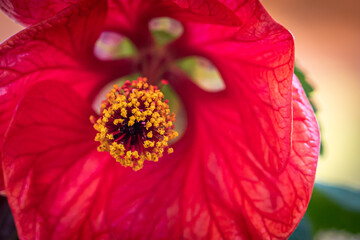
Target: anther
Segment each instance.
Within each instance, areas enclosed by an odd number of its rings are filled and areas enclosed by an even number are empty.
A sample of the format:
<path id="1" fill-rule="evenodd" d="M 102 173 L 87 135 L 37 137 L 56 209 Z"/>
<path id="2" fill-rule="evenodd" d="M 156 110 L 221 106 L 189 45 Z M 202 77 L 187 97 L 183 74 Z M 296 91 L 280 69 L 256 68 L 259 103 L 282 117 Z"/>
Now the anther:
<path id="1" fill-rule="evenodd" d="M 155 86 L 149 85 L 146 78 L 139 78 L 132 82 L 126 81 L 122 87 L 115 85 L 113 87 L 107 95 L 105 100 L 101 103 L 100 115 L 97 120 L 94 116 L 90 116 L 90 120 L 94 125 L 94 127 L 98 132 L 95 138 L 100 144 L 97 149 L 101 152 L 108 152 L 114 157 L 117 162 L 126 167 L 130 167 L 134 170 L 138 170 L 142 168 L 145 160 L 157 162 L 163 155 L 165 151 L 168 155 L 173 152 L 173 148 L 167 146 L 169 141 L 179 135 L 174 129 L 175 114 L 170 112 L 168 100 L 164 100 L 164 94 Z"/>

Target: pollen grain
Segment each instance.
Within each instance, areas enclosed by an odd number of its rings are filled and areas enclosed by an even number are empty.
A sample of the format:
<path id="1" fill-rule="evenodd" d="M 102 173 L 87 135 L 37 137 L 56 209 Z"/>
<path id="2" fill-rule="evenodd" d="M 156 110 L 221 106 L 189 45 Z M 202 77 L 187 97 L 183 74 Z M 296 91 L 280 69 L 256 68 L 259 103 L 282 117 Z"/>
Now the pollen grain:
<path id="1" fill-rule="evenodd" d="M 106 96 L 106 100 L 101 103 L 100 116 L 97 118 L 91 115 L 90 120 L 92 122 L 97 133 L 95 138 L 100 144 L 97 149 L 101 152 L 109 152 L 112 157 L 123 166 L 130 167 L 136 171 L 142 168 L 145 160 L 157 162 L 165 152 L 169 154 L 173 152 L 173 148 L 168 147 L 168 142 L 172 139 L 179 135 L 174 129 L 175 114 L 170 112 L 168 101 L 164 99 L 164 94 L 155 86 L 148 84 L 146 78 L 139 78 L 132 82 L 126 81 L 122 87 L 115 85 Z"/>

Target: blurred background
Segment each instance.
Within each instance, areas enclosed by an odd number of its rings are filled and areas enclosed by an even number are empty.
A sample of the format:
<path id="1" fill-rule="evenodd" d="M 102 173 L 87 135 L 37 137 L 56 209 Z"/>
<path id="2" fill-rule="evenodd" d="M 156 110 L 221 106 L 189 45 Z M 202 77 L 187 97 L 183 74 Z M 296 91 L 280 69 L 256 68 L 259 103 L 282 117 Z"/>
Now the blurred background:
<path id="1" fill-rule="evenodd" d="M 308 80 L 315 89 L 313 100 L 318 109 L 318 119 L 321 125 L 324 154 L 320 157 L 316 179 L 318 183 L 332 184 L 336 186 L 349 187 L 356 191 L 360 190 L 360 74 L 360 0 L 262 0 L 263 4 L 272 17 L 292 32 L 295 38 L 296 54 L 296 64 L 305 74 Z M 342 231 L 324 231 L 316 235 L 316 239 L 360 239 L 359 231 L 360 221 L 356 222 L 359 218 L 358 216 L 348 220 L 356 225 L 350 229 L 344 228 L 353 233 Z M 0 12 L 0 43 L 23 28 Z M 349 213 L 360 210 L 357 194 L 347 195 L 340 190 L 338 194 L 343 195 L 337 200 L 346 206 L 356 207 L 348 209 Z M 309 207 L 319 209 L 322 205 L 334 209 L 333 205 L 327 205 L 322 200 L 320 205 Z M 316 193 L 313 198 L 318 199 Z M 327 218 L 320 213 L 320 217 Z"/>
<path id="2" fill-rule="evenodd" d="M 317 174 L 317 181 L 348 185 L 360 189 L 360 78 L 360 0 L 262 0 L 263 4 L 272 17 L 292 32 L 295 38 L 296 60 L 298 67 L 303 70 L 315 89 L 314 101 L 318 109 L 318 119 L 321 125 L 324 148 L 324 154 L 320 158 Z"/>
<path id="3" fill-rule="evenodd" d="M 290 239 L 295 240 L 311 239 L 322 240 L 360 240 L 360 233 L 360 145 L 360 7 L 360 0 L 260 0 L 273 18 L 291 31 L 295 39 L 296 64 L 305 74 L 308 80 L 315 89 L 312 98 L 318 110 L 317 116 L 321 126 L 323 148 L 323 152 L 319 160 L 316 178 L 317 183 L 307 212 L 301 223 Z"/>

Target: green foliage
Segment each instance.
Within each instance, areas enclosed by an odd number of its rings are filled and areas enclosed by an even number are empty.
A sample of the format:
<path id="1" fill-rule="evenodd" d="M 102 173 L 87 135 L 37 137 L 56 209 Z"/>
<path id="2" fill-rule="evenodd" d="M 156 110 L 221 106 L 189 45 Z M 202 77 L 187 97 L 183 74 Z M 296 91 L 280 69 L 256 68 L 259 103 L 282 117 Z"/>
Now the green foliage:
<path id="1" fill-rule="evenodd" d="M 304 217 L 295 232 L 291 235 L 290 240 L 303 239 L 303 240 L 312 239 L 314 234 L 315 234 L 320 230 L 331 230 L 329 229 L 341 230 L 352 233 L 360 233 L 360 190 L 356 190 L 337 186 L 332 186 L 320 184 L 315 184 L 311 200 L 307 211 Z"/>
<path id="2" fill-rule="evenodd" d="M 356 233 L 360 233 L 360 191 L 346 188 L 316 184 L 308 210 L 308 215 L 315 231 L 322 229 L 334 229 L 345 230 L 349 232 Z"/>
<path id="3" fill-rule="evenodd" d="M 304 90 L 306 95 L 310 102 L 310 103 L 312 106 L 315 113 L 317 112 L 317 108 L 313 101 L 312 96 L 313 91 L 314 93 L 314 89 L 306 77 L 306 76 L 302 70 L 301 70 L 296 66 L 295 65 L 294 72 L 294 73 L 298 78 Z"/>
<path id="4" fill-rule="evenodd" d="M 307 215 L 305 215 L 294 232 L 290 237 L 289 240 L 309 240 L 313 239 L 313 230 L 309 219 Z"/>
<path id="5" fill-rule="evenodd" d="M 306 95 L 310 100 L 311 97 L 312 92 L 313 94 L 314 89 L 311 85 L 307 80 L 305 74 L 299 68 L 295 66 L 294 72 L 296 76 L 297 76 L 301 84 L 305 91 Z M 316 108 L 313 109 L 316 111 Z"/>
<path id="6" fill-rule="evenodd" d="M 312 97 L 312 95 L 314 91 L 314 89 L 308 80 L 305 74 L 301 69 L 296 66 L 295 65 L 294 72 L 294 73 L 298 78 L 302 86 L 309 101 L 312 106 L 312 107 L 314 111 L 316 115 L 317 113 L 317 108 Z M 322 143 L 321 141 L 320 150 L 320 155 L 322 155 L 324 151 L 323 141 Z M 321 125 L 320 122 L 319 125 Z"/>

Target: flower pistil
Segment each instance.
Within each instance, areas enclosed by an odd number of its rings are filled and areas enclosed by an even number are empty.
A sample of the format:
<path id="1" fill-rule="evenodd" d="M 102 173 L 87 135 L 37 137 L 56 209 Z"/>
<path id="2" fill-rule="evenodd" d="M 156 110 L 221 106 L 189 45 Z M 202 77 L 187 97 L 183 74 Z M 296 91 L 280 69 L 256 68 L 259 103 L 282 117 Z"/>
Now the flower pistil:
<path id="1" fill-rule="evenodd" d="M 122 166 L 129 167 L 136 171 L 142 168 L 145 160 L 156 162 L 163 155 L 165 150 L 169 154 L 173 152 L 173 148 L 169 147 L 167 142 L 179 135 L 174 129 L 175 114 L 170 112 L 168 100 L 164 100 L 164 95 L 158 87 L 147 83 L 147 78 L 140 78 L 132 82 L 126 81 L 122 87 L 115 85 L 106 96 L 106 100 L 101 103 L 100 115 L 98 119 L 93 116 L 90 117 L 96 131 L 98 131 L 95 138 L 100 144 L 97 149 L 101 152 L 109 152 Z"/>

